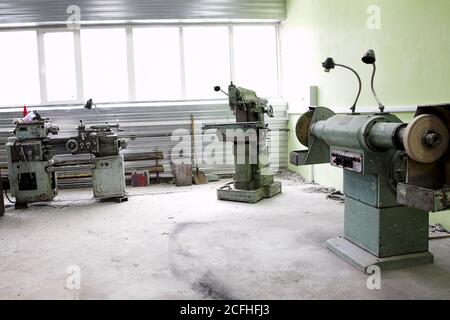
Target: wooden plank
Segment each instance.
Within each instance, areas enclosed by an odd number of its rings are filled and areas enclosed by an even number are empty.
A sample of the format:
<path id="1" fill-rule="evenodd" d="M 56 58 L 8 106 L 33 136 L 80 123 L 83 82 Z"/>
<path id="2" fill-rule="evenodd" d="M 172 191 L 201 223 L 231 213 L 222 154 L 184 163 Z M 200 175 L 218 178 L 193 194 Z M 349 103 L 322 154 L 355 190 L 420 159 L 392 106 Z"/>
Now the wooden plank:
<path id="1" fill-rule="evenodd" d="M 123 153 L 124 159 L 124 161 L 128 162 L 133 161 L 157 160 L 163 160 L 164 158 L 163 153 L 160 151 L 156 151 L 152 152 L 137 152 Z"/>

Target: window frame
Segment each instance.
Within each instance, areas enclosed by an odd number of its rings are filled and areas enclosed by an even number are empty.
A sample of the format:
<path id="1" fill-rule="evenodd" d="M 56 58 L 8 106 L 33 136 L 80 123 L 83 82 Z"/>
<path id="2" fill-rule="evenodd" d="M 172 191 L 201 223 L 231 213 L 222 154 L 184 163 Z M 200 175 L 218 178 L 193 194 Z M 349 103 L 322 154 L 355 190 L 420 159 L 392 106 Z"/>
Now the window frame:
<path id="1" fill-rule="evenodd" d="M 234 27 L 245 26 L 271 26 L 275 28 L 276 39 L 277 89 L 278 95 L 274 97 L 266 97 L 273 99 L 282 99 L 283 95 L 282 80 L 282 65 L 283 65 L 281 52 L 282 44 L 282 22 L 274 21 L 262 21 L 260 22 L 199 22 L 169 23 L 115 24 L 107 25 L 103 24 L 99 25 L 87 25 L 77 29 L 69 29 L 65 27 L 50 27 L 40 28 L 33 27 L 16 29 L 12 28 L 0 29 L 0 32 L 19 31 L 28 29 L 36 31 L 36 36 L 38 55 L 38 66 L 40 93 L 40 104 L 35 106 L 49 106 L 74 105 L 83 104 L 87 98 L 84 94 L 83 71 L 82 66 L 81 29 L 111 29 L 118 28 L 125 29 L 126 37 L 126 47 L 127 59 L 126 63 L 128 76 L 128 100 L 116 103 L 143 103 L 150 102 L 177 103 L 184 102 L 225 100 L 222 96 L 215 99 L 188 99 L 186 93 L 186 67 L 184 41 L 184 27 L 197 27 L 220 26 L 228 28 L 229 41 L 230 73 L 231 80 L 235 82 L 235 60 Z M 181 99 L 157 101 L 151 100 L 138 100 L 136 97 L 136 83 L 134 53 L 134 43 L 133 30 L 139 28 L 159 28 L 162 27 L 171 27 L 178 28 L 179 32 L 180 78 L 181 94 Z M 73 33 L 76 82 L 76 99 L 65 101 L 48 101 L 48 95 L 45 68 L 46 64 L 45 60 L 44 33 L 70 32 Z M 0 106 L 0 108 L 17 107 L 19 106 Z"/>
<path id="2" fill-rule="evenodd" d="M 275 91 L 277 92 L 277 96 L 267 96 L 264 98 L 275 99 L 283 99 L 283 74 L 282 47 L 282 37 L 283 23 L 274 24 L 260 24 L 256 25 L 257 26 L 274 26 L 275 28 L 275 57 L 276 69 L 275 71 L 277 79 L 276 80 L 277 87 Z M 234 27 L 247 26 L 255 26 L 255 24 L 247 24 L 243 25 L 241 24 L 237 24 L 230 27 L 230 49 L 231 77 L 232 81 L 235 81 L 236 71 L 235 47 L 234 34 Z"/>
<path id="3" fill-rule="evenodd" d="M 232 34 L 233 27 L 231 27 L 228 25 L 223 25 L 217 24 L 215 25 L 199 25 L 201 26 L 193 25 L 185 26 L 181 29 L 183 29 L 183 39 L 182 37 L 183 45 L 183 53 L 182 51 L 183 59 L 182 72 L 184 75 L 184 79 L 182 79 L 184 82 L 184 89 L 182 97 L 184 101 L 195 101 L 210 100 L 215 98 L 210 98 L 196 99 L 188 98 L 188 95 L 186 87 L 187 80 L 186 73 L 186 57 L 185 42 L 184 31 L 185 27 L 217 27 L 227 29 L 228 37 L 228 54 L 229 66 L 227 67 L 229 74 L 228 73 L 229 78 L 227 81 L 232 80 L 230 81 L 235 82 L 234 73 L 234 50 L 233 48 L 233 52 L 229 52 L 231 51 L 230 47 L 232 46 L 234 48 L 234 41 Z M 211 85 L 211 93 L 214 93 L 212 89 L 213 87 Z M 227 85 L 229 83 L 222 83 Z M 232 56 L 233 54 L 233 60 Z M 231 34 L 230 32 L 231 29 Z"/>
<path id="4" fill-rule="evenodd" d="M 37 41 L 38 39 L 38 32 L 36 28 L 20 28 L 16 29 L 12 28 L 7 28 L 3 29 L 0 29 L 0 33 L 27 31 L 32 31 L 35 35 L 35 41 L 37 57 L 36 56 L 38 84 L 39 88 L 37 88 L 39 93 L 39 99 L 42 105 L 42 83 L 40 77 L 41 70 L 40 65 L 40 61 L 41 57 L 39 45 Z M 0 108 L 1 108 L 14 107 L 12 108 L 19 107 L 16 105 L 2 105 L 0 101 Z M 23 108 L 23 105 L 18 106 Z"/>
<path id="5" fill-rule="evenodd" d="M 80 30 L 72 30 L 65 28 L 52 28 L 50 29 L 46 28 L 44 29 L 37 29 L 36 34 L 38 46 L 38 59 L 39 67 L 38 65 L 41 96 L 41 105 L 56 105 L 76 103 L 80 102 L 82 98 L 83 89 L 81 61 L 81 45 L 79 41 L 80 34 Z M 73 33 L 73 41 L 75 72 L 76 98 L 72 100 L 48 100 L 48 93 L 46 73 L 45 41 L 43 36 L 47 33 L 63 33 L 62 32 Z M 78 47 L 75 45 L 78 44 Z"/>
<path id="6" fill-rule="evenodd" d="M 126 56 L 125 67 L 127 68 L 126 73 L 127 78 L 128 76 L 128 99 L 124 101 L 96 101 L 103 104 L 116 103 L 122 103 L 139 102 L 135 100 L 131 100 L 131 90 L 130 86 L 132 82 L 132 89 L 135 90 L 134 61 L 133 52 L 133 48 L 129 46 L 133 46 L 132 37 L 130 38 L 128 30 L 128 26 L 124 25 L 114 25 L 114 27 L 106 26 L 102 25 L 98 26 L 81 28 L 77 30 L 79 35 L 79 42 L 74 45 L 78 45 L 78 48 L 74 49 L 79 52 L 80 66 L 80 75 L 81 77 L 80 82 L 81 86 L 81 90 L 83 90 L 82 95 L 78 95 L 82 98 L 78 102 L 84 104 L 87 100 L 92 98 L 95 102 L 95 97 L 89 96 L 84 96 L 84 83 L 83 70 L 82 51 L 83 49 L 81 45 L 81 30 L 91 30 L 95 29 L 100 30 L 122 29 L 125 33 L 125 52 Z M 130 79 L 130 73 L 133 76 Z M 131 67 L 134 70 L 130 71 Z"/>
<path id="7" fill-rule="evenodd" d="M 162 24 L 152 24 L 150 25 L 145 25 L 133 26 L 127 27 L 131 30 L 129 35 L 130 39 L 129 49 L 132 50 L 128 53 L 132 56 L 131 57 L 133 70 L 131 72 L 129 69 L 129 76 L 133 76 L 132 77 L 133 88 L 130 88 L 130 93 L 133 93 L 134 96 L 128 95 L 134 99 L 129 102 L 135 102 L 139 103 L 144 102 L 175 102 L 192 101 L 186 99 L 186 84 L 184 44 L 184 29 L 180 25 Z M 179 66 L 180 68 L 179 80 L 181 95 L 181 99 L 165 100 L 141 100 L 137 99 L 136 88 L 135 58 L 134 47 L 134 34 L 133 30 L 136 29 L 160 28 L 163 27 L 178 29 Z M 127 41 L 128 44 L 128 38 Z"/>

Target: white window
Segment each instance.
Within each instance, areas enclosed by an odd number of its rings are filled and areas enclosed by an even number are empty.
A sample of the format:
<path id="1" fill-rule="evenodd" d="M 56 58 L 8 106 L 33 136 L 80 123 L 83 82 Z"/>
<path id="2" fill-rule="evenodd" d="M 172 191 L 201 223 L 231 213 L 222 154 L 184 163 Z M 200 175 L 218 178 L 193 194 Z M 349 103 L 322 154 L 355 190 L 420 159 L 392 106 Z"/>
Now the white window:
<path id="1" fill-rule="evenodd" d="M 91 98 L 96 102 L 112 102 L 125 101 L 129 100 L 128 89 L 128 80 L 127 61 L 126 38 L 125 29 L 121 28 L 115 29 L 81 29 L 81 36 L 82 66 L 83 71 L 84 93 L 85 99 Z"/>
<path id="2" fill-rule="evenodd" d="M 11 32 L 0 32 L 0 44 L 1 48 L 0 53 L 0 105 L 11 105 L 20 106 L 25 105 L 29 106 L 40 102 L 40 90 L 38 68 L 38 59 L 36 33 L 35 31 L 15 31 Z"/>
<path id="3" fill-rule="evenodd" d="M 227 27 L 184 27 L 184 45 L 186 81 L 186 94 L 188 99 L 224 98 L 215 93 L 213 89 L 215 85 L 225 86 L 229 84 L 230 80 L 229 31 Z"/>
<path id="4" fill-rule="evenodd" d="M 278 78 L 278 38 L 276 25 L 205 25 L 185 26 L 153 25 L 142 27 L 106 27 L 81 29 L 78 42 L 78 31 L 63 29 L 40 31 L 0 31 L 0 106 L 15 106 L 54 103 L 79 102 L 80 94 L 84 100 L 91 98 L 97 103 L 137 101 L 159 101 L 209 99 L 221 99 L 225 97 L 213 91 L 213 86 L 227 87 L 232 79 L 236 85 L 255 90 L 260 97 L 279 97 Z"/>
<path id="5" fill-rule="evenodd" d="M 273 26 L 239 26 L 233 28 L 234 37 L 235 81 L 237 85 L 255 90 L 260 97 L 274 97 L 278 96 L 278 82 L 277 59 L 277 41 L 276 28 Z"/>
<path id="6" fill-rule="evenodd" d="M 150 28 L 137 28 L 133 29 L 134 54 L 136 87 L 136 98 L 139 100 L 178 100 L 182 98 L 181 80 L 179 28 L 173 27 L 154 27 Z"/>
<path id="7" fill-rule="evenodd" d="M 72 32 L 52 32 L 44 34 L 45 69 L 45 74 L 47 89 L 47 98 L 50 102 L 57 101 L 71 101 L 76 100 L 77 96 L 75 63 L 74 42 L 74 36 Z"/>

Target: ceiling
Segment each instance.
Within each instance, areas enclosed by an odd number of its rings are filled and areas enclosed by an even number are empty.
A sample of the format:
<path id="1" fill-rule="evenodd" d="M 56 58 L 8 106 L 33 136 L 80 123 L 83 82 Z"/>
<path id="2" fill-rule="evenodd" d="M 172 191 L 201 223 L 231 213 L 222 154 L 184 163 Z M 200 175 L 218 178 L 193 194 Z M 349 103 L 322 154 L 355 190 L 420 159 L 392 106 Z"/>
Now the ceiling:
<path id="1" fill-rule="evenodd" d="M 160 19 L 259 19 L 282 20 L 286 18 L 286 7 L 285 0 L 80 0 L 76 1 L 72 0 L 0 0 L 0 26 L 9 24 L 24 25 L 30 24 L 43 25 L 51 23 L 65 23 L 73 12 L 67 13 L 69 6 L 76 5 L 81 9 L 81 21 L 85 22 L 120 21 L 140 21 Z"/>

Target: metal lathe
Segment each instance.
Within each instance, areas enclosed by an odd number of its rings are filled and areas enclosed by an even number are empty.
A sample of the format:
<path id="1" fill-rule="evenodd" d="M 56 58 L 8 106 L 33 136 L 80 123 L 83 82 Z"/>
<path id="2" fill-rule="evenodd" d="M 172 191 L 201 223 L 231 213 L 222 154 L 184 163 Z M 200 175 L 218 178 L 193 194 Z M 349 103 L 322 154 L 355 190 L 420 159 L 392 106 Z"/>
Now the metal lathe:
<path id="1" fill-rule="evenodd" d="M 235 167 L 234 182 L 226 185 L 217 191 L 218 199 L 232 201 L 252 203 L 256 203 L 265 198 L 269 198 L 273 197 L 281 192 L 281 182 L 274 181 L 274 175 L 270 167 L 268 157 L 267 136 L 269 129 L 265 121 L 264 116 L 266 113 L 269 117 L 273 117 L 273 108 L 269 105 L 267 100 L 258 97 L 254 91 L 235 86 L 232 82 L 228 89 L 229 106 L 236 118 L 236 123 L 205 125 L 203 129 L 218 129 L 218 135 L 222 141 L 232 142 L 234 146 L 234 163 Z M 215 92 L 222 91 L 220 87 L 215 87 Z"/>
<path id="2" fill-rule="evenodd" d="M 373 86 L 373 81 L 375 74 L 375 53 L 371 50 L 363 58 L 364 63 L 373 65 L 372 90 L 379 105 L 379 112 L 371 114 L 360 114 L 355 112 L 356 101 L 349 114 L 336 114 L 329 109 L 322 107 L 312 108 L 299 119 L 296 129 L 298 139 L 307 149 L 291 153 L 291 163 L 295 165 L 307 165 L 327 163 L 342 169 L 344 174 L 345 210 L 344 231 L 343 236 L 328 241 L 328 248 L 364 272 L 373 265 L 377 265 L 384 269 L 395 269 L 432 263 L 434 257 L 429 251 L 429 212 L 443 211 L 450 208 L 450 156 L 449 141 L 450 105 L 434 105 L 418 107 L 414 119 L 408 123 L 404 123 L 396 116 L 384 111 L 384 106 L 380 101 Z M 326 71 L 342 65 L 335 64 L 333 59 L 329 58 L 323 65 Z"/>
<path id="3" fill-rule="evenodd" d="M 58 189 L 56 171 L 65 171 L 84 168 L 89 168 L 92 174 L 94 199 L 113 199 L 119 201 L 126 200 L 124 166 L 124 156 L 118 153 L 127 147 L 129 138 L 120 138 L 113 129 L 119 130 L 119 125 L 102 124 L 86 127 L 81 120 L 77 130 L 79 135 L 67 138 L 54 138 L 49 135 L 57 135 L 59 131 L 58 126 L 52 124 L 47 120 L 40 119 L 29 122 L 16 121 L 16 126 L 14 132 L 14 137 L 9 138 L 6 145 L 6 150 L 11 194 L 15 197 L 15 208 L 25 208 L 29 203 L 51 201 L 58 194 Z M 54 157 L 61 155 L 80 155 L 83 154 L 90 155 L 89 160 L 77 161 L 69 161 L 59 160 Z"/>

